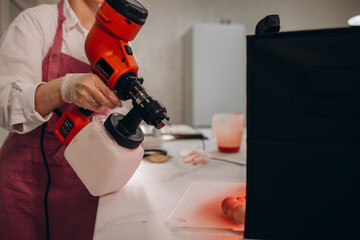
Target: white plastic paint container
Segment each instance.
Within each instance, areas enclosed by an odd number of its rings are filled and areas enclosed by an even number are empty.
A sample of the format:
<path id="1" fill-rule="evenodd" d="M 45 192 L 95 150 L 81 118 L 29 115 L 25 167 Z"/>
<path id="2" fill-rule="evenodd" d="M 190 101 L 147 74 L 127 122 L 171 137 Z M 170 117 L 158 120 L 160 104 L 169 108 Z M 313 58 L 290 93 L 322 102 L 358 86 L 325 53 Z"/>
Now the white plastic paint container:
<path id="1" fill-rule="evenodd" d="M 121 189 L 130 179 L 138 167 L 143 157 L 144 151 L 141 145 L 135 149 L 128 149 L 121 146 L 110 136 L 104 126 L 105 118 L 100 118 L 96 118 L 76 135 L 65 150 L 65 157 L 80 179 L 84 184 L 92 196 L 98 196 L 110 193 Z"/>

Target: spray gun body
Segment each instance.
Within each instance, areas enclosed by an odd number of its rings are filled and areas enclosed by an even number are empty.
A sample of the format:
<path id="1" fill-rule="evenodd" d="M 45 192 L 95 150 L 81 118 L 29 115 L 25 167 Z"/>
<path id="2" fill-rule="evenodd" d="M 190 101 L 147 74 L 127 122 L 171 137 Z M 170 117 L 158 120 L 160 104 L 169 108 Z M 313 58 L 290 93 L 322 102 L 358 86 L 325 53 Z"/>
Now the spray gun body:
<path id="1" fill-rule="evenodd" d="M 161 102 L 153 98 L 143 86 L 143 79 L 138 76 L 138 66 L 136 60 L 129 42 L 133 40 L 145 22 L 148 12 L 140 3 L 135 0 L 105 0 L 99 9 L 96 15 L 96 21 L 89 33 L 85 42 L 85 51 L 90 64 L 91 70 L 101 78 L 117 95 L 122 100 L 132 99 L 133 109 L 125 116 L 110 115 L 104 125 L 116 141 L 121 134 L 119 145 L 124 144 L 131 135 L 139 135 L 136 142 L 131 148 L 137 147 L 143 139 L 139 134 L 140 129 L 139 125 L 143 119 L 147 124 L 152 125 L 159 129 L 164 126 L 163 120 L 169 120 L 166 109 Z M 58 130 L 64 129 L 64 122 L 70 118 L 71 113 L 67 112 L 68 117 L 62 117 L 56 126 L 55 133 L 63 143 L 69 143 L 71 140 L 84 126 L 75 126 L 63 133 Z"/>
<path id="2" fill-rule="evenodd" d="M 103 79 L 111 89 L 115 89 L 118 80 L 127 75 L 133 75 L 137 78 L 138 66 L 130 46 L 128 42 L 133 40 L 141 28 L 143 26 L 128 19 L 118 12 L 105 1 L 99 9 L 96 15 L 96 21 L 88 35 L 85 44 L 85 51 L 90 64 L 91 70 Z M 144 12 L 142 18 L 146 18 L 147 13 Z"/>
<path id="3" fill-rule="evenodd" d="M 165 125 L 161 121 L 168 118 L 165 107 L 158 101 L 153 98 L 142 85 L 143 79 L 138 77 L 138 66 L 129 42 L 133 40 L 145 22 L 148 12 L 143 6 L 136 1 L 121 1 L 109 0 L 99 8 L 96 17 L 96 23 L 90 31 L 85 44 L 85 51 L 90 62 L 91 69 L 106 82 L 111 89 L 114 89 L 118 97 L 123 100 L 131 99 L 134 106 L 146 123 L 153 125 L 157 128 L 161 128 Z"/>
<path id="4" fill-rule="evenodd" d="M 158 128 L 164 127 L 163 120 L 168 120 L 165 107 L 158 101 L 152 97 L 142 85 L 143 79 L 138 77 L 138 67 L 129 42 L 134 39 L 144 23 L 147 16 L 147 10 L 135 0 L 105 0 L 100 7 L 96 16 L 96 22 L 90 31 L 85 43 L 85 51 L 90 63 L 91 70 L 101 78 L 110 88 L 114 90 L 119 98 L 123 100 L 131 99 L 133 107 L 126 115 L 115 113 L 103 118 L 89 122 L 88 117 L 92 112 L 80 108 L 73 111 L 66 111 L 59 120 L 55 128 L 55 134 L 62 143 L 69 143 L 64 153 L 65 157 L 76 173 L 92 195 L 97 196 L 109 193 L 120 189 L 131 177 L 141 162 L 144 151 L 140 144 L 144 138 L 144 134 L 139 126 L 142 120 Z"/>

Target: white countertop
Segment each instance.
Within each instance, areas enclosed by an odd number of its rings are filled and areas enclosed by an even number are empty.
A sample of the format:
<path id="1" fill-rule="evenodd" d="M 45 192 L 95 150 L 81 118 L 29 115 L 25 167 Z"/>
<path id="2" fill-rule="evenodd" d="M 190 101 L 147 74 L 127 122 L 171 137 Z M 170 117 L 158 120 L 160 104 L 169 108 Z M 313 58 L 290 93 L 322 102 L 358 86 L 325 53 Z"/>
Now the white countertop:
<path id="1" fill-rule="evenodd" d="M 188 239 L 242 239 L 240 232 L 235 232 L 228 233 L 220 238 L 218 233 L 213 234 L 208 229 L 199 231 L 195 229 L 175 228 L 171 227 L 167 222 L 168 218 L 185 192 L 192 182 L 223 182 L 236 183 L 245 182 L 246 176 L 246 167 L 241 165 L 212 159 L 208 165 L 199 165 L 195 166 L 183 163 L 183 158 L 179 156 L 180 150 L 201 149 L 203 145 L 201 140 L 179 140 L 164 142 L 163 147 L 172 157 L 169 161 L 162 163 L 154 163 L 143 160 L 138 169 L 130 180 L 122 189 L 117 192 L 100 197 L 99 203 L 94 236 L 94 240 L 135 239 L 157 240 Z M 205 140 L 206 150 L 216 158 L 223 158 L 240 163 L 245 163 L 246 147 L 246 139 L 243 139 L 240 152 L 236 154 L 222 154 L 217 151 L 216 144 L 214 139 L 209 138 L 209 140 Z M 208 129 L 199 130 L 209 137 L 210 133 Z"/>

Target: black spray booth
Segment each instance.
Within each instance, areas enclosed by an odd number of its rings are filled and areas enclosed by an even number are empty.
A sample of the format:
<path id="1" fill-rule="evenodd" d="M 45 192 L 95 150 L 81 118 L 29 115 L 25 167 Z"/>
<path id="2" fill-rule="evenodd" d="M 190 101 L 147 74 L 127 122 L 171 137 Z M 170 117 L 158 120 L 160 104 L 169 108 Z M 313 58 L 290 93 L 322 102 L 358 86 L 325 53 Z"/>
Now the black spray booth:
<path id="1" fill-rule="evenodd" d="M 360 28 L 330 29 L 259 34 L 247 37 L 247 202 L 245 232 L 245 237 L 249 239 L 348 239 L 360 239 L 360 234 L 356 233 L 360 226 Z"/>

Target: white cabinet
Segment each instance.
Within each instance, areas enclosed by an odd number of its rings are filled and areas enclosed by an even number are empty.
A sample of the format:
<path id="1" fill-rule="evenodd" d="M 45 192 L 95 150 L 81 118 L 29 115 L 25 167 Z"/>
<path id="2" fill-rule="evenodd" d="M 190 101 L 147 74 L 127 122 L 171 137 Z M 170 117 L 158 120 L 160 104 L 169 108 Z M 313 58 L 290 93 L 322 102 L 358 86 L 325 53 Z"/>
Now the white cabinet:
<path id="1" fill-rule="evenodd" d="M 199 24 L 194 26 L 187 34 L 185 38 L 185 83 L 184 87 L 185 111 L 185 123 L 196 127 L 211 126 L 211 119 L 214 113 L 225 113 L 238 112 L 245 113 L 246 103 L 246 88 L 245 80 L 246 78 L 246 44 L 245 27 L 242 25 Z"/>

